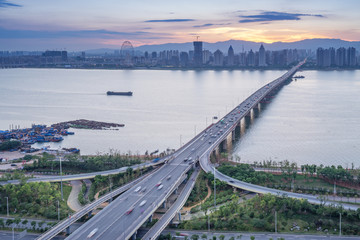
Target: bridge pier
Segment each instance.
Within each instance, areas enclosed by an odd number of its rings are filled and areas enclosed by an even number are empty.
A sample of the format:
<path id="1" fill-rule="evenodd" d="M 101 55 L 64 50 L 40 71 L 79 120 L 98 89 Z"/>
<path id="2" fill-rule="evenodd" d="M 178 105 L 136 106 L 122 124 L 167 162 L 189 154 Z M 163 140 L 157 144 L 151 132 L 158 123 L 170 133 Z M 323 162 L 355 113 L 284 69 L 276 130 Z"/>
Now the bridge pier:
<path id="1" fill-rule="evenodd" d="M 71 234 L 70 226 L 69 225 L 66 229 L 66 234 L 69 235 Z"/>
<path id="2" fill-rule="evenodd" d="M 132 240 L 136 240 L 137 232 L 136 230 L 135 232 L 131 237 Z"/>
<path id="3" fill-rule="evenodd" d="M 149 223 L 152 222 L 153 216 L 154 215 L 150 215 L 149 219 L 148 220 Z"/>
<path id="4" fill-rule="evenodd" d="M 239 124 L 235 127 L 234 134 L 235 132 L 234 136 L 235 134 L 235 140 L 238 140 L 240 138 L 241 134 L 241 126 L 240 121 Z"/>
<path id="5" fill-rule="evenodd" d="M 178 190 L 178 188 L 176 188 L 173 193 L 173 194 L 177 194 Z"/>
<path id="6" fill-rule="evenodd" d="M 162 208 L 166 208 L 166 199 L 162 204 Z"/>
<path id="7" fill-rule="evenodd" d="M 259 113 L 260 111 L 258 107 L 254 108 L 253 109 L 254 116 L 255 118 L 259 116 Z M 257 106 L 258 106 L 258 105 L 257 104 Z"/>
<path id="8" fill-rule="evenodd" d="M 181 212 L 178 212 L 179 223 L 180 221 L 181 223 Z"/>
<path id="9" fill-rule="evenodd" d="M 90 218 L 92 215 L 92 210 L 88 212 L 88 217 Z"/>

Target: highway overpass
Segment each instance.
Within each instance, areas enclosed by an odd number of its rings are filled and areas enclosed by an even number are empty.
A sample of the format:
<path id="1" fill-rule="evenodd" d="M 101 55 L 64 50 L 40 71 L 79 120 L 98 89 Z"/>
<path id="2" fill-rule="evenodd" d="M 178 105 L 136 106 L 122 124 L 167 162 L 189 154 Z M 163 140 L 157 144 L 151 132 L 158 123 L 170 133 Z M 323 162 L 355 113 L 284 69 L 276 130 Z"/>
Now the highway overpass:
<path id="1" fill-rule="evenodd" d="M 211 171 L 211 166 L 208 161 L 211 153 L 227 140 L 228 136 L 234 134 L 235 129 L 239 124 L 242 119 L 248 117 L 254 109 L 258 109 L 260 104 L 273 96 L 284 84 L 288 83 L 292 76 L 306 61 L 303 61 L 280 77 L 260 88 L 216 123 L 210 126 L 173 154 L 172 158 L 170 159 L 154 173 L 131 188 L 120 197 L 115 200 L 107 207 L 87 222 L 66 239 L 86 239 L 90 234 L 92 239 L 128 239 L 136 236 L 137 229 L 144 223 L 150 219 L 157 208 L 166 203 L 167 198 L 172 194 L 183 181 L 188 171 L 200 160 L 201 167 L 206 171 Z M 247 189 L 251 191 L 264 193 L 272 193 L 278 195 L 278 190 L 271 189 L 258 186 L 251 186 L 252 191 L 249 186 L 216 172 L 216 177 L 227 181 L 231 186 Z M 312 196 L 292 195 L 292 197 L 303 198 L 313 200 Z"/>

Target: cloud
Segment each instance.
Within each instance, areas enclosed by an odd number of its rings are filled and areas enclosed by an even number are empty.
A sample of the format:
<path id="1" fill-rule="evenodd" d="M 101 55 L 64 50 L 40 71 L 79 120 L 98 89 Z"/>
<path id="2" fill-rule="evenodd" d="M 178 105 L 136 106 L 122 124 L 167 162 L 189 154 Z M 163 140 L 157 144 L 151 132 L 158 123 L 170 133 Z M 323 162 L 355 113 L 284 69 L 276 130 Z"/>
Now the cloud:
<path id="1" fill-rule="evenodd" d="M 163 19 L 161 20 L 148 20 L 144 22 L 183 22 L 196 21 L 193 19 Z"/>
<path id="2" fill-rule="evenodd" d="M 0 39 L 23 39 L 46 38 L 50 39 L 53 38 L 92 38 L 111 39 L 119 37 L 129 37 L 134 36 L 132 37 L 140 36 L 146 38 L 158 37 L 159 35 L 164 36 L 169 34 L 163 33 L 152 33 L 143 31 L 125 32 L 110 31 L 102 29 L 94 30 L 85 30 L 63 31 L 55 31 L 33 30 L 12 30 L 0 28 Z"/>
<path id="3" fill-rule="evenodd" d="M 212 26 L 215 24 L 208 23 L 208 24 L 198 25 L 192 26 L 196 28 L 207 27 Z"/>
<path id="4" fill-rule="evenodd" d="M 196 25 L 192 27 L 197 28 L 208 27 L 213 26 L 219 26 L 230 25 L 230 23 L 226 23 L 218 24 L 207 23 L 207 24 L 200 25 Z"/>
<path id="5" fill-rule="evenodd" d="M 0 0 L 0 8 L 15 7 L 22 7 L 22 6 L 17 4 L 11 3 L 6 0 Z"/>
<path id="6" fill-rule="evenodd" d="M 319 14 L 315 15 L 309 14 L 291 13 L 281 12 L 271 11 L 269 12 L 262 12 L 261 14 L 255 15 L 241 15 L 242 20 L 239 20 L 240 23 L 259 22 L 281 21 L 288 20 L 301 20 L 301 17 L 306 16 L 319 17 L 323 17 L 325 16 Z"/>

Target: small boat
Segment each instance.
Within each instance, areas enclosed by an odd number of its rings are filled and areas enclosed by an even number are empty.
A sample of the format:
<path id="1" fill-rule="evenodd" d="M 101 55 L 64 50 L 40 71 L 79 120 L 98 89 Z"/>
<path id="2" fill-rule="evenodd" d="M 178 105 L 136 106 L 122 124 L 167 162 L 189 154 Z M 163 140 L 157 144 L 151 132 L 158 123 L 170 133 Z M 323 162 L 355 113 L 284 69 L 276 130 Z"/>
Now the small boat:
<path id="1" fill-rule="evenodd" d="M 134 93 L 130 91 L 128 92 L 119 92 L 107 91 L 107 95 L 115 95 L 128 96 L 132 96 L 133 94 Z"/>

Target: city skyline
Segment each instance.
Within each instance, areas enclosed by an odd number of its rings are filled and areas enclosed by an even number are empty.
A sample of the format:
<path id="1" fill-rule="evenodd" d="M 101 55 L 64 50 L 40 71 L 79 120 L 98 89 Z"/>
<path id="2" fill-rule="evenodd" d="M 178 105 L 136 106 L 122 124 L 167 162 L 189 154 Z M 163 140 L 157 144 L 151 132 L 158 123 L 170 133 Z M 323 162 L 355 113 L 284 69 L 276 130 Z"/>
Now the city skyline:
<path id="1" fill-rule="evenodd" d="M 109 1 L 103 2 L 92 2 L 81 0 L 74 2 L 69 1 L 53 2 L 38 0 L 27 2 L 16 0 L 0 0 L 0 43 L 3 50 L 35 50 L 52 49 L 83 50 L 91 48 L 120 48 L 123 41 L 129 40 L 135 45 L 192 42 L 199 36 L 201 41 L 212 42 L 225 41 L 230 39 L 269 43 L 280 41 L 285 42 L 292 42 L 305 39 L 318 38 L 337 38 L 349 41 L 360 41 L 360 32 L 357 24 L 360 20 L 357 10 L 360 6 L 360 2 L 355 0 L 337 1 L 312 1 L 290 2 L 281 0 L 267 1 L 261 0 L 249 2 L 228 0 L 220 3 L 213 1 L 184 1 L 178 4 L 161 0 L 153 2 L 142 1 L 130 2 Z"/>

